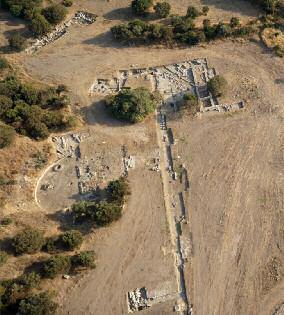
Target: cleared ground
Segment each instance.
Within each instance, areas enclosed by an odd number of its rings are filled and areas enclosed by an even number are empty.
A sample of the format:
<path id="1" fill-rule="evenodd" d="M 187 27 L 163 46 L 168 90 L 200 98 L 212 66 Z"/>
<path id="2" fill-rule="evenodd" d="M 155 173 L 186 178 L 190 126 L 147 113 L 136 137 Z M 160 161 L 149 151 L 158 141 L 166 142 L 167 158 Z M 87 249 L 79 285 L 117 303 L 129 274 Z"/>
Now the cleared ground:
<path id="1" fill-rule="evenodd" d="M 191 277 L 187 278 L 195 315 L 223 315 L 272 314 L 273 308 L 283 300 L 283 201 L 283 75 L 284 71 L 283 60 L 274 57 L 258 43 L 220 42 L 190 49 L 173 49 L 141 47 L 122 47 L 111 39 L 108 28 L 130 17 L 127 1 L 80 1 L 80 8 L 89 10 L 99 15 L 98 21 L 91 26 L 71 28 L 69 35 L 32 56 L 21 55 L 13 56 L 33 78 L 53 83 L 65 83 L 72 89 L 73 99 L 79 103 L 77 110 L 85 115 L 87 128 L 95 134 L 101 132 L 113 141 L 123 142 L 129 147 L 130 153 L 138 157 L 137 168 L 130 173 L 132 196 L 121 220 L 108 229 L 97 230 L 89 236 L 86 247 L 96 249 L 99 258 L 98 267 L 80 280 L 75 278 L 76 285 L 58 280 L 58 302 L 62 304 L 59 314 L 94 314 L 117 315 L 126 314 L 126 291 L 145 285 L 152 288 L 168 281 L 174 285 L 171 257 L 168 253 L 169 239 L 166 222 L 161 180 L 158 174 L 148 170 L 147 161 L 155 156 L 157 147 L 153 119 L 137 126 L 125 126 L 109 118 L 98 99 L 88 97 L 88 91 L 95 78 L 111 76 L 116 70 L 127 69 L 132 65 L 139 67 L 152 66 L 172 63 L 187 59 L 207 57 L 210 65 L 214 67 L 228 79 L 231 90 L 224 101 L 245 100 L 248 107 L 246 112 L 231 116 L 209 115 L 194 119 L 187 117 L 169 122 L 174 129 L 182 159 L 187 166 L 191 183 L 189 203 L 193 250 Z M 225 20 L 235 15 L 245 19 L 255 16 L 259 13 L 244 1 L 234 1 L 233 5 L 225 1 L 196 1 L 197 4 L 210 5 L 209 17 Z M 172 301 L 144 311 L 149 314 L 172 314 Z M 187 1 L 172 2 L 174 12 L 185 13 Z M 0 21 L 5 29 L 15 26 Z M 28 206 L 21 210 L 30 211 Z"/>

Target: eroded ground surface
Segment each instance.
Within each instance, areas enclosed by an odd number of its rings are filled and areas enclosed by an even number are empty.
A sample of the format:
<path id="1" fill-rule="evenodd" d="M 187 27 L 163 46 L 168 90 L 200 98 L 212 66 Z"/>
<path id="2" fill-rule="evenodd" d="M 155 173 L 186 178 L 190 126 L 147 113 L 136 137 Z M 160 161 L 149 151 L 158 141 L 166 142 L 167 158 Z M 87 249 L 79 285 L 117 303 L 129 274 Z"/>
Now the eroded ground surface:
<path id="1" fill-rule="evenodd" d="M 217 42 L 207 46 L 188 49 L 174 49 L 139 47 L 122 47 L 113 41 L 108 31 L 111 26 L 130 17 L 127 1 L 102 2 L 81 1 L 74 9 L 86 9 L 99 15 L 95 24 L 86 27 L 74 26 L 68 35 L 53 44 L 43 48 L 38 54 L 13 56 L 34 79 L 55 83 L 67 84 L 73 92 L 73 100 L 79 104 L 73 109 L 85 116 L 85 124 L 80 131 L 91 133 L 93 140 L 86 149 L 89 155 L 101 154 L 103 145 L 118 152 L 121 145 L 127 145 L 130 154 L 136 157 L 136 166 L 129 174 L 132 194 L 121 220 L 108 229 L 95 230 L 88 238 L 86 248 L 95 249 L 99 256 L 98 266 L 86 276 L 69 283 L 58 280 L 58 301 L 61 305 L 60 314 L 95 314 L 118 315 L 127 313 L 126 293 L 137 287 L 157 288 L 166 283 L 170 290 L 176 286 L 171 256 L 169 252 L 170 240 L 166 219 L 162 182 L 159 173 L 150 170 L 150 160 L 157 156 L 157 144 L 154 117 L 136 126 L 126 126 L 108 117 L 98 96 L 88 97 L 89 89 L 95 78 L 112 77 L 118 70 L 160 65 L 206 57 L 211 65 L 226 77 L 232 89 L 223 102 L 232 102 L 244 99 L 247 105 L 246 110 L 231 116 L 222 114 L 205 114 L 198 118 L 192 119 L 187 116 L 169 121 L 177 140 L 176 149 L 188 169 L 190 182 L 189 198 L 185 200 L 190 214 L 189 223 L 192 241 L 192 253 L 186 279 L 195 315 L 242 314 L 272 314 L 283 300 L 283 101 L 283 60 L 274 57 L 258 43 L 228 42 Z M 242 1 L 205 1 L 193 1 L 210 7 L 209 18 L 228 19 L 233 15 L 246 19 L 256 16 L 258 12 Z M 50 214 L 70 204 L 66 201 L 71 192 L 70 179 L 62 177 L 62 189 L 67 191 L 61 200 L 42 197 L 41 201 L 46 207 L 39 208 L 34 204 L 22 207 L 21 211 L 39 210 L 45 225 L 52 225 L 52 229 L 57 229 L 58 222 L 50 219 Z M 173 314 L 173 300 L 142 311 L 149 314 Z M 188 2 L 171 2 L 174 12 L 184 13 Z M 0 23 L 7 31 L 22 26 L 16 21 L 9 25 L 4 16 Z M 121 156 L 116 156 L 112 163 L 120 164 Z M 48 222 L 44 212 L 49 212 Z"/>

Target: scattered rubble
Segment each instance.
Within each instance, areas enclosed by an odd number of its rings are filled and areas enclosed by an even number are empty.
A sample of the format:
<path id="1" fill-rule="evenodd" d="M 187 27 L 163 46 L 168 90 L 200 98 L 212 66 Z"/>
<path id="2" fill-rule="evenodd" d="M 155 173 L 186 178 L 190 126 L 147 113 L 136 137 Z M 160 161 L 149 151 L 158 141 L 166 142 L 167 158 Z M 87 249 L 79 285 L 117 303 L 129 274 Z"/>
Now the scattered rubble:
<path id="1" fill-rule="evenodd" d="M 128 312 L 131 313 L 136 311 L 140 311 L 148 307 L 149 307 L 147 303 L 148 302 L 147 291 L 145 287 L 139 289 L 137 288 L 132 291 L 128 292 L 127 297 L 128 295 Z"/>
<path id="2" fill-rule="evenodd" d="M 60 25 L 56 26 L 55 27 L 53 31 L 48 34 L 41 37 L 41 38 L 37 39 L 25 50 L 27 54 L 32 54 L 36 52 L 41 48 L 47 45 L 52 43 L 62 37 L 68 34 L 68 29 L 71 25 L 75 24 L 84 25 L 89 25 L 95 22 L 97 17 L 95 14 L 87 12 L 81 11 L 77 11 L 74 16 L 74 17 Z"/>

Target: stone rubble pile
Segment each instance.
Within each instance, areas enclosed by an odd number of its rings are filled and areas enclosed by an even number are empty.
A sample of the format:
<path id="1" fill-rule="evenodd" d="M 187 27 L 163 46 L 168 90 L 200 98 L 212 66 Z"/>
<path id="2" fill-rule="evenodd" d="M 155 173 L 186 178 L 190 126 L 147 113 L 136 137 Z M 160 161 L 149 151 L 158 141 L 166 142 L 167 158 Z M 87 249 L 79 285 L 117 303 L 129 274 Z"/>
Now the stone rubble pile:
<path id="1" fill-rule="evenodd" d="M 132 291 L 128 292 L 128 312 L 131 313 L 136 311 L 140 311 L 148 307 L 149 307 L 148 304 L 147 291 L 145 287 L 141 288 L 137 288 Z"/>
<path id="2" fill-rule="evenodd" d="M 41 48 L 47 45 L 52 43 L 62 37 L 68 34 L 68 28 L 73 24 L 85 25 L 89 25 L 95 22 L 96 18 L 96 15 L 91 13 L 81 11 L 77 11 L 79 12 L 76 12 L 74 17 L 60 25 L 56 26 L 55 27 L 53 31 L 48 34 L 43 36 L 39 39 L 36 39 L 32 44 L 32 45 L 25 50 L 27 54 L 32 54 L 36 52 Z"/>

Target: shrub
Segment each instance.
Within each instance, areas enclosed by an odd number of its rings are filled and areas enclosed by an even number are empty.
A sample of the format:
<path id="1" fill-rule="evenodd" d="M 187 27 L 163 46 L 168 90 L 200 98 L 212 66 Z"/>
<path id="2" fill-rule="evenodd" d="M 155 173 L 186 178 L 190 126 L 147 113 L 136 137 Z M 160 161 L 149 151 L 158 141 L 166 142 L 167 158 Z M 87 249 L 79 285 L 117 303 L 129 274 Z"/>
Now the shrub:
<path id="1" fill-rule="evenodd" d="M 45 240 L 45 243 L 42 248 L 44 251 L 49 253 L 52 254 L 56 253 L 58 250 L 58 237 L 50 237 Z"/>
<path id="2" fill-rule="evenodd" d="M 8 256 L 6 252 L 4 251 L 0 251 L 0 267 L 4 265 L 7 261 L 8 260 Z"/>
<path id="3" fill-rule="evenodd" d="M 35 36 L 41 36 L 45 35 L 50 32 L 51 28 L 50 24 L 44 16 L 40 14 L 36 14 L 33 18 L 30 25 L 30 29 Z"/>
<path id="4" fill-rule="evenodd" d="M 233 29 L 234 28 L 240 25 L 240 21 L 239 18 L 235 17 L 232 17 L 230 21 L 230 25 Z"/>
<path id="5" fill-rule="evenodd" d="M 42 247 L 44 243 L 44 239 L 43 234 L 42 232 L 36 229 L 32 228 L 27 228 L 15 236 L 12 243 L 16 253 L 21 254 L 25 253 L 32 254 L 40 250 Z"/>
<path id="6" fill-rule="evenodd" d="M 27 42 L 25 38 L 18 33 L 15 33 L 8 39 L 9 45 L 11 49 L 16 51 L 20 51 L 24 50 L 27 46 Z"/>
<path id="7" fill-rule="evenodd" d="M 13 220 L 12 222 L 12 219 L 7 217 L 7 218 L 2 219 L 1 224 L 2 225 L 6 226 L 12 224 Z"/>
<path id="8" fill-rule="evenodd" d="M 61 240 L 63 244 L 64 247 L 68 250 L 73 250 L 80 247 L 83 241 L 83 238 L 82 233 L 76 230 L 66 231 L 61 237 Z"/>
<path id="9" fill-rule="evenodd" d="M 198 108 L 198 100 L 196 96 L 192 94 L 188 93 L 186 93 L 185 95 L 184 93 L 183 100 L 184 101 L 182 105 L 182 106 L 186 108 L 190 113 L 195 114 L 197 112 Z"/>
<path id="10" fill-rule="evenodd" d="M 146 118 L 147 116 L 155 110 L 156 106 L 156 102 L 153 96 L 148 89 L 142 87 L 135 89 L 131 90 L 129 89 L 125 90 L 121 90 L 118 94 L 111 98 L 107 99 L 106 104 L 107 107 L 113 115 L 115 117 L 119 119 L 127 121 L 133 123 L 139 122 Z"/>
<path id="11" fill-rule="evenodd" d="M 9 68 L 9 64 L 7 60 L 3 57 L 0 57 L 0 72 L 5 69 Z"/>
<path id="12" fill-rule="evenodd" d="M 124 177 L 122 177 L 117 180 L 110 181 L 107 187 L 108 199 L 110 202 L 114 202 L 119 204 L 121 205 L 124 203 L 126 196 L 130 195 L 130 191 L 129 184 L 126 178 Z"/>
<path id="13" fill-rule="evenodd" d="M 55 312 L 57 308 L 57 304 L 52 301 L 49 295 L 45 292 L 42 293 L 34 295 L 31 296 L 21 300 L 18 307 L 17 314 L 18 315 L 50 315 L 55 314 Z"/>
<path id="14" fill-rule="evenodd" d="M 53 4 L 43 9 L 43 11 L 42 11 L 44 16 L 48 22 L 55 25 L 61 22 L 65 19 L 67 12 L 67 11 L 66 7 L 60 4 Z"/>
<path id="15" fill-rule="evenodd" d="M 71 7 L 73 5 L 73 1 L 71 0 L 63 0 L 62 3 L 63 6 L 67 7 Z"/>
<path id="16" fill-rule="evenodd" d="M 204 14 L 206 16 L 207 15 L 209 11 L 209 7 L 207 6 L 203 6 L 202 9 L 203 16 Z"/>
<path id="17" fill-rule="evenodd" d="M 192 19 L 194 19 L 198 17 L 199 15 L 199 11 L 193 6 L 189 6 L 187 10 L 186 17 L 188 17 Z"/>
<path id="18" fill-rule="evenodd" d="M 100 226 L 104 226 L 108 225 L 114 221 L 116 221 L 121 218 L 122 209 L 121 205 L 119 205 L 115 203 L 109 203 L 104 201 L 100 201 L 102 202 L 97 203 L 95 209 L 93 217 L 96 224 Z"/>
<path id="19" fill-rule="evenodd" d="M 211 92 L 213 96 L 218 97 L 222 96 L 226 91 L 227 86 L 227 82 L 223 76 L 217 75 L 208 81 L 208 88 L 210 92 Z"/>
<path id="20" fill-rule="evenodd" d="M 153 0 L 132 0 L 131 7 L 132 5 L 132 10 L 135 14 L 139 15 L 143 15 L 147 13 L 147 11 L 153 4 Z"/>
<path id="21" fill-rule="evenodd" d="M 76 267 L 94 268 L 96 267 L 95 262 L 95 253 L 92 251 L 83 251 L 77 254 L 72 257 L 72 264 Z"/>
<path id="22" fill-rule="evenodd" d="M 25 290 L 36 288 L 39 286 L 41 278 L 39 274 L 34 272 L 30 272 L 30 273 L 25 274 L 21 276 L 17 279 L 17 283 L 25 288 Z"/>
<path id="23" fill-rule="evenodd" d="M 14 128 L 13 128 L 9 126 L 4 124 L 0 124 L 0 149 L 10 146 L 13 142 L 15 137 L 16 132 L 15 132 Z"/>
<path id="24" fill-rule="evenodd" d="M 55 278 L 57 275 L 67 273 L 70 271 L 71 265 L 71 261 L 69 256 L 57 255 L 53 255 L 55 256 L 52 256 L 45 262 L 43 267 L 45 276 L 49 278 Z"/>
<path id="25" fill-rule="evenodd" d="M 158 17 L 161 18 L 165 18 L 169 15 L 171 8 L 170 4 L 167 2 L 158 2 L 154 7 L 155 12 Z"/>

